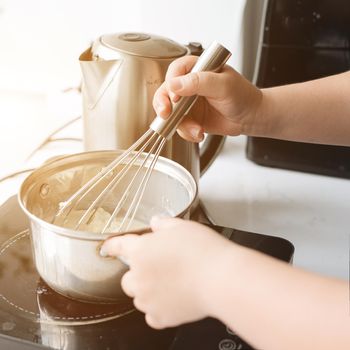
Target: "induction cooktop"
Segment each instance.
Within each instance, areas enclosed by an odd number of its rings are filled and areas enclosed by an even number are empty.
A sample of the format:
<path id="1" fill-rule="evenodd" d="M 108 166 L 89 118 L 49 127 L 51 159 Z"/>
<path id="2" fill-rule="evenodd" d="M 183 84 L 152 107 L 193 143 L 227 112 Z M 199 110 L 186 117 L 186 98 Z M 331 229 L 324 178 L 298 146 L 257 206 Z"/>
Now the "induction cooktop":
<path id="1" fill-rule="evenodd" d="M 154 330 L 146 325 L 143 314 L 133 309 L 131 301 L 121 304 L 91 304 L 70 300 L 58 294 L 45 284 L 36 271 L 32 257 L 30 238 L 27 219 L 18 206 L 16 197 L 12 197 L 0 207 L 0 350 L 23 350 L 46 349 L 75 350 L 180 350 L 195 349 L 208 350 L 215 349 L 224 350 L 253 349 L 233 331 L 217 320 L 210 318 L 178 327 L 161 330 Z M 282 260 L 292 262 L 294 246 L 286 239 L 210 225 L 218 232 L 236 243 L 258 250 Z"/>

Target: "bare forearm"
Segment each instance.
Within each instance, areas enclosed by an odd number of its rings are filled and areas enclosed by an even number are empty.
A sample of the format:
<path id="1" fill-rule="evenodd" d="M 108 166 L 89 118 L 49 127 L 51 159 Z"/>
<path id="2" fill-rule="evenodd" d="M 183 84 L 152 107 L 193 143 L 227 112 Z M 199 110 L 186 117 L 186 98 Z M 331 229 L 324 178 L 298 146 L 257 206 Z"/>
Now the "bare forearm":
<path id="1" fill-rule="evenodd" d="M 212 304 L 213 316 L 218 318 L 228 325 L 256 348 L 265 349 L 300 349 L 350 349 L 350 317 L 348 284 L 345 282 L 321 277 L 295 268 L 264 255 L 247 249 L 234 246 L 230 255 L 224 263 L 224 267 L 230 266 L 229 271 L 218 275 L 219 283 L 211 283 L 214 289 L 217 284 L 222 292 L 220 298 L 213 298 Z M 219 289 L 214 294 L 219 294 Z"/>
<path id="2" fill-rule="evenodd" d="M 262 90 L 263 96 L 261 105 L 255 117 L 251 121 L 251 126 L 247 125 L 248 134 L 259 136 L 306 142 L 343 145 L 350 145 L 350 72 L 308 82 L 272 88 Z"/>

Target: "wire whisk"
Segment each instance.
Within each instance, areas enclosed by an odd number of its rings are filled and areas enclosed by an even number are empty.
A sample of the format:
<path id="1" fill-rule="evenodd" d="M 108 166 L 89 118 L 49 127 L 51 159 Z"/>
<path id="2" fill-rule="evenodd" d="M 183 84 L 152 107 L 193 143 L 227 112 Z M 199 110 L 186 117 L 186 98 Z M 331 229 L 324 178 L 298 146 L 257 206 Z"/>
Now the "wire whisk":
<path id="1" fill-rule="evenodd" d="M 110 216 L 101 229 L 101 233 L 107 232 L 115 219 L 121 217 L 117 232 L 125 232 L 129 230 L 136 216 L 145 191 L 157 161 L 167 140 L 171 138 L 184 117 L 191 108 L 196 100 L 197 96 L 180 97 L 178 102 L 172 104 L 172 111 L 167 120 L 157 116 L 151 124 L 149 129 L 131 146 L 112 162 L 87 182 L 75 193 L 61 205 L 52 222 L 57 225 L 64 227 L 69 221 L 73 211 L 86 201 L 88 204 L 73 227 L 77 231 L 84 225 L 91 223 L 99 208 L 101 208 L 108 195 L 117 188 L 121 194 Z M 231 55 L 227 49 L 215 41 L 204 51 L 197 61 L 191 72 L 208 71 L 219 71 Z M 102 183 L 104 185 L 101 191 L 97 191 Z M 98 192 L 95 196 L 94 190 Z"/>

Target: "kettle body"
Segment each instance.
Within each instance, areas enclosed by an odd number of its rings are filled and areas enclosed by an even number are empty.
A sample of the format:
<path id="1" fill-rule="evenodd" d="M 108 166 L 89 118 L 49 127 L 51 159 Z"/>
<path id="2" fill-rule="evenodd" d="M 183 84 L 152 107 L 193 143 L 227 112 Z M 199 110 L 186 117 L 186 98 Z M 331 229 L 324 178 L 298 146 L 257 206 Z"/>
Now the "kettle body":
<path id="1" fill-rule="evenodd" d="M 191 53 L 189 48 L 163 37 L 142 33 L 118 33 L 100 36 L 86 51 L 82 53 L 79 59 L 83 77 L 82 91 L 83 101 L 83 131 L 84 147 L 86 151 L 101 150 L 127 149 L 148 129 L 155 116 L 155 112 L 152 105 L 153 96 L 155 92 L 165 79 L 166 72 L 171 62 L 177 58 Z M 203 163 L 201 168 L 200 154 L 198 144 L 187 142 L 176 134 L 166 143 L 162 155 L 171 159 L 185 167 L 193 176 L 198 183 L 201 169 L 208 166 L 222 143 L 222 137 L 213 141 L 208 139 L 203 150 Z M 194 44 L 194 49 L 198 50 L 199 46 Z"/>

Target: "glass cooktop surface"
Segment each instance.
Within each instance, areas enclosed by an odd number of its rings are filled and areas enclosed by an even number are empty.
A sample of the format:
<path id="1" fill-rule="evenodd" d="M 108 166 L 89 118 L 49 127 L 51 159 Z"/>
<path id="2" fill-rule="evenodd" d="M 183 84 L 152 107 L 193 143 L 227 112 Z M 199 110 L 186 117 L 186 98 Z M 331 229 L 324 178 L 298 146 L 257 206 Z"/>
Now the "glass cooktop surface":
<path id="1" fill-rule="evenodd" d="M 32 257 L 28 220 L 19 208 L 16 197 L 12 197 L 0 207 L 0 350 L 54 349 L 67 350 L 140 350 L 156 350 L 217 349 L 222 350 L 253 349 L 224 325 L 218 321 L 210 318 L 175 328 L 155 331 L 146 325 L 143 314 L 133 309 L 132 301 L 116 304 L 93 304 L 74 301 L 54 292 L 38 275 Z M 219 232 L 235 242 L 261 251 L 286 261 L 291 261 L 294 250 L 293 245 L 285 239 L 212 226 Z"/>

